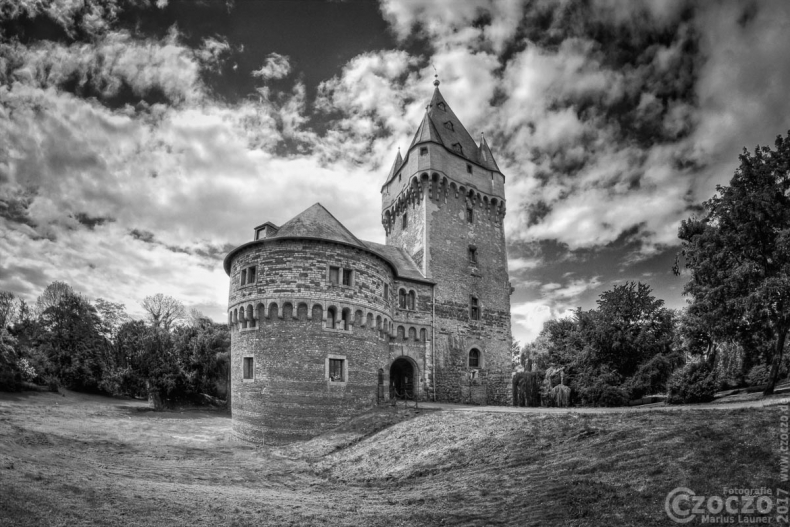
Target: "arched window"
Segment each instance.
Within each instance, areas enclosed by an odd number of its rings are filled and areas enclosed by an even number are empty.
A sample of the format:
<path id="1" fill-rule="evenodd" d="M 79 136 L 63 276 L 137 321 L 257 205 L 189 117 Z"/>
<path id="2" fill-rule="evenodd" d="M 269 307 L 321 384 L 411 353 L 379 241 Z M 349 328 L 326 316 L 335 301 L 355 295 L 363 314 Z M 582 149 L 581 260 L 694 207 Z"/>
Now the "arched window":
<path id="1" fill-rule="evenodd" d="M 247 326 L 247 321 L 245 317 L 245 313 L 243 305 L 239 310 L 239 319 L 241 324 L 241 328 L 246 328 Z"/>
<path id="2" fill-rule="evenodd" d="M 472 348 L 469 353 L 468 364 L 469 368 L 480 368 L 480 352 L 477 348 Z"/>
<path id="3" fill-rule="evenodd" d="M 403 326 L 398 326 L 397 331 L 397 336 L 398 340 L 403 341 L 405 338 L 405 330 Z"/>
<path id="4" fill-rule="evenodd" d="M 426 342 L 426 329 L 424 328 L 423 327 L 420 331 L 420 339 L 422 342 Z"/>
<path id="5" fill-rule="evenodd" d="M 255 327 L 256 323 L 253 314 L 253 307 L 252 305 L 248 305 L 246 309 L 246 318 L 250 320 L 249 321 L 248 323 L 249 327 Z"/>
<path id="6" fill-rule="evenodd" d="M 335 329 L 336 325 L 336 307 L 331 307 L 327 309 L 327 316 L 326 327 L 330 329 Z"/>
<path id="7" fill-rule="evenodd" d="M 408 294 L 408 309 L 413 310 L 415 310 L 416 296 L 415 292 L 412 289 Z"/>
<path id="8" fill-rule="evenodd" d="M 347 330 L 349 330 L 350 320 L 350 309 L 346 308 L 342 310 L 342 329 Z"/>
<path id="9" fill-rule="evenodd" d="M 398 304 L 400 309 L 406 309 L 407 305 L 406 304 L 406 297 L 407 297 L 406 293 L 404 289 L 400 289 L 399 292 L 399 302 Z"/>
<path id="10" fill-rule="evenodd" d="M 416 330 L 414 327 L 410 327 L 408 333 L 409 340 L 416 340 Z"/>

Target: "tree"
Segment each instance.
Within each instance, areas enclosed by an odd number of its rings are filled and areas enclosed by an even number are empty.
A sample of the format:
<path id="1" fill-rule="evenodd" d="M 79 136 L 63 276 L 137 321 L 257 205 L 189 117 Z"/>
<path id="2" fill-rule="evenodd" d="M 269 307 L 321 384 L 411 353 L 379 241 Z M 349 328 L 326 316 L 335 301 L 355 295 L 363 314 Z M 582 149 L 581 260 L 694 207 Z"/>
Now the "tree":
<path id="1" fill-rule="evenodd" d="M 155 295 L 146 297 L 141 304 L 148 314 L 148 318 L 153 326 L 168 331 L 174 323 L 185 318 L 186 314 L 186 310 L 181 302 L 169 296 L 158 293 Z"/>
<path id="2" fill-rule="evenodd" d="M 130 320 L 130 316 L 126 313 L 124 304 L 110 302 L 101 298 L 97 298 L 93 303 L 98 315 L 100 319 L 100 324 L 99 329 L 103 336 L 107 339 L 114 342 L 118 331 L 121 325 Z"/>
<path id="3" fill-rule="evenodd" d="M 15 323 L 18 310 L 18 306 L 19 302 L 13 294 L 7 291 L 0 291 L 0 331 Z"/>
<path id="4" fill-rule="evenodd" d="M 732 338 L 743 339 L 757 335 L 771 344 L 770 358 L 771 372 L 764 394 L 771 394 L 778 379 L 783 351 L 790 321 L 790 130 L 786 138 L 777 137 L 774 150 L 758 146 L 751 155 L 746 149 L 739 157 L 740 164 L 728 186 L 717 186 L 717 194 L 702 205 L 707 214 L 701 218 L 693 217 L 682 222 L 678 235 L 682 242 L 681 256 L 692 276 L 684 288 L 684 293 L 691 296 L 696 315 L 717 341 Z M 675 272 L 679 273 L 679 264 L 675 265 Z"/>
<path id="5" fill-rule="evenodd" d="M 58 305 L 64 297 L 74 293 L 70 285 L 66 284 L 65 282 L 55 281 L 48 285 L 43 292 L 38 298 L 36 302 L 36 308 L 39 315 L 43 313 L 48 308 Z"/>

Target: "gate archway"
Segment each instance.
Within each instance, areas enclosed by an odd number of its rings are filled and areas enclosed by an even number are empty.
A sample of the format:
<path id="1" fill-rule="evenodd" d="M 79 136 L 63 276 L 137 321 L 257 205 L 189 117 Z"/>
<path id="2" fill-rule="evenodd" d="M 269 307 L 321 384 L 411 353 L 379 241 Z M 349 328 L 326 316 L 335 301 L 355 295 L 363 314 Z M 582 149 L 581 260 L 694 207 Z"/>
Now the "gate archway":
<path id="1" fill-rule="evenodd" d="M 404 358 L 399 358 L 394 361 L 390 368 L 390 397 L 392 398 L 405 399 L 403 398 L 414 399 L 415 394 L 416 369 L 410 361 Z"/>

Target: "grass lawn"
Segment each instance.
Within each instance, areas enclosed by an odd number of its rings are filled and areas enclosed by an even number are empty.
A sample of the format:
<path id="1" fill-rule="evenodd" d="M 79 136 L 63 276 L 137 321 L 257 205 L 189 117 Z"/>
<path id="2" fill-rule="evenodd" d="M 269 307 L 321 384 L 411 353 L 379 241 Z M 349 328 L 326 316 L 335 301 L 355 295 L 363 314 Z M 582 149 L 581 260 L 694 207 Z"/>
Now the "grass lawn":
<path id="1" fill-rule="evenodd" d="M 284 447 L 255 447 L 230 440 L 230 416 L 210 410 L 156 413 L 143 410 L 143 402 L 69 393 L 65 397 L 48 393 L 0 394 L 0 526 L 158 525 L 488 525 L 659 526 L 674 525 L 664 513 L 664 498 L 674 487 L 685 486 L 700 494 L 722 494 L 723 487 L 778 487 L 780 407 L 615 414 L 507 414 L 376 409 L 317 439 Z"/>

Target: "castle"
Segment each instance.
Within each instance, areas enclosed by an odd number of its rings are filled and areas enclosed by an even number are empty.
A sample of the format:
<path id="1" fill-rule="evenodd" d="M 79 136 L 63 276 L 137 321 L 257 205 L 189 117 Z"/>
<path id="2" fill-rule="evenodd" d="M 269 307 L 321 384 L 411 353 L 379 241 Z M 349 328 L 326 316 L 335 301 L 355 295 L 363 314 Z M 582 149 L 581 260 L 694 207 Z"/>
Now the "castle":
<path id="1" fill-rule="evenodd" d="M 503 220 L 505 214 L 504 179 L 484 138 L 477 145 L 439 92 L 437 79 L 433 96 L 404 158 L 399 151 L 381 189 L 385 245 L 358 239 L 318 202 L 281 226 L 268 222 L 256 227 L 253 240 L 230 251 L 223 263 L 230 280 L 229 319 L 231 330 L 231 405 L 234 436 L 245 440 L 276 444 L 315 436 L 379 400 L 395 397 L 444 402 L 510 405 L 511 357 L 510 294 Z"/>

